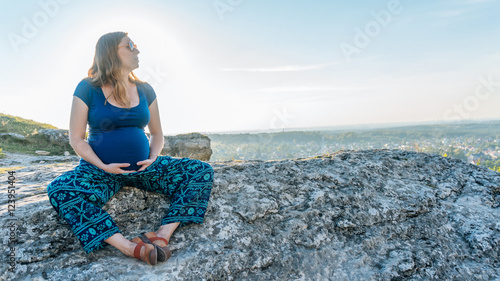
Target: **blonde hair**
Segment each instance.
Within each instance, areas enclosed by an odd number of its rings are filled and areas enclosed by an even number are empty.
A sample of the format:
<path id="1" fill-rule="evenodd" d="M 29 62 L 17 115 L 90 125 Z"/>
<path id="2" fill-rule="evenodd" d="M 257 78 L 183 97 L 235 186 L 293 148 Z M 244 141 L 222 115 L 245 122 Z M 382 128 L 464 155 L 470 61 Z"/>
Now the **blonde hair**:
<path id="1" fill-rule="evenodd" d="M 92 66 L 88 71 L 88 76 L 92 85 L 97 87 L 101 87 L 108 83 L 112 85 L 113 89 L 111 95 L 119 104 L 128 108 L 131 108 L 131 103 L 126 93 L 126 84 L 120 80 L 122 63 L 117 52 L 119 44 L 124 37 L 129 34 L 125 32 L 111 32 L 100 37 L 96 45 L 95 53 Z M 135 84 L 144 82 L 137 78 L 133 72 L 130 72 L 128 79 L 129 81 Z M 105 102 L 107 102 L 108 97 Z"/>

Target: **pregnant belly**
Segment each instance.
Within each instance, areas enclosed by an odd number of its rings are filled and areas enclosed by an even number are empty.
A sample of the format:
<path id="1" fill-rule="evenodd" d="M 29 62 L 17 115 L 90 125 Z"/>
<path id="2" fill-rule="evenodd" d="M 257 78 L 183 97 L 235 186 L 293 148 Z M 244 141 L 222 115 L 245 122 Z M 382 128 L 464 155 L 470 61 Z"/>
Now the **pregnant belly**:
<path id="1" fill-rule="evenodd" d="M 104 164 L 117 163 L 128 163 L 131 165 L 122 169 L 126 170 L 137 170 L 141 167 L 136 164 L 137 162 L 148 159 L 149 155 L 149 142 L 147 137 L 142 129 L 137 127 L 122 127 L 109 131 L 93 133 L 89 134 L 88 142 L 96 154 Z"/>

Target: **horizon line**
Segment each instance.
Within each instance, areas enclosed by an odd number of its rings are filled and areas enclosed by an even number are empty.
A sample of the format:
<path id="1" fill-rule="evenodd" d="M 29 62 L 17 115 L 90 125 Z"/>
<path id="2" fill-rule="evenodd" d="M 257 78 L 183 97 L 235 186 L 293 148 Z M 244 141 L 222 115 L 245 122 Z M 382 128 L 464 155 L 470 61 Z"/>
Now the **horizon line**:
<path id="1" fill-rule="evenodd" d="M 391 122 L 369 123 L 361 123 L 342 125 L 321 126 L 313 127 L 296 127 L 288 128 L 266 129 L 238 130 L 216 131 L 198 131 L 182 132 L 171 134 L 164 134 L 164 136 L 173 136 L 183 134 L 198 133 L 207 135 L 212 134 L 242 134 L 275 133 L 282 132 L 311 131 L 317 130 L 320 131 L 331 131 L 352 130 L 354 129 L 359 130 L 387 128 L 393 128 L 420 125 L 439 125 L 462 124 L 467 124 L 481 122 L 493 122 L 497 121 L 500 122 L 500 118 L 482 118 L 478 119 L 447 120 L 414 121 L 404 122 Z M 39 122 L 35 120 L 0 112 L 1 115 L 5 115 L 13 117 L 16 117 L 41 124 L 48 125 L 55 127 L 58 129 L 69 130 L 65 128 L 60 128 L 51 124 Z"/>

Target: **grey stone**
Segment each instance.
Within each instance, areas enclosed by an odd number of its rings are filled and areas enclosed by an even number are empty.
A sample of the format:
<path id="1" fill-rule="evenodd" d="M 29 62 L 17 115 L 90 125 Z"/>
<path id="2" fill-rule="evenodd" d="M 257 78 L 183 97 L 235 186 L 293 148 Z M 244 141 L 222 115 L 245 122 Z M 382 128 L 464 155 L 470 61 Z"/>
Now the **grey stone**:
<path id="1" fill-rule="evenodd" d="M 35 168 L 35 166 L 29 167 L 34 164 L 39 164 L 42 160 L 44 165 L 46 163 L 69 162 L 73 162 L 77 161 L 81 158 L 75 155 L 61 156 L 56 156 L 28 155 L 16 153 L 5 152 L 5 157 L 0 158 L 0 167 L 8 167 L 19 166 L 24 167 Z"/>
<path id="2" fill-rule="evenodd" d="M 212 150 L 210 147 L 210 138 L 206 136 L 199 133 L 191 133 L 187 134 L 182 134 L 174 136 L 165 136 L 164 147 L 161 154 L 165 155 L 169 155 L 175 157 L 186 157 L 200 160 L 205 161 L 209 161 L 210 157 L 212 154 Z"/>
<path id="3" fill-rule="evenodd" d="M 395 150 L 368 150 L 364 151 L 342 151 L 334 155 L 281 161 L 210 162 L 215 172 L 211 201 L 203 224 L 186 226 L 177 230 L 170 241 L 173 256 L 168 262 L 153 266 L 125 256 L 111 246 L 86 255 L 66 223 L 57 215 L 48 202 L 45 189 L 52 179 L 75 166 L 76 162 L 30 166 L 17 172 L 16 209 L 17 242 L 13 245 L 18 263 L 15 273 L 8 273 L 9 264 L 3 261 L 0 279 L 33 280 L 498 280 L 500 276 L 500 207 L 500 173 L 461 161 L 434 155 Z M 143 232 L 155 230 L 169 204 L 160 194 L 146 193 L 132 187 L 126 187 L 116 194 L 105 206 L 127 238 L 132 238 Z M 0 219 L 8 223 L 7 191 L 0 194 Z M 9 229 L 3 226 L 0 230 L 0 236 L 4 245 L 8 243 Z M 10 253 L 4 246 L 1 253 L 3 260 Z"/>
<path id="4" fill-rule="evenodd" d="M 51 142 L 54 144 L 58 145 L 62 145 L 69 144 L 69 131 L 64 129 L 42 129 L 38 131 L 38 135 L 39 134 L 46 136 L 49 140 Z"/>
<path id="5" fill-rule="evenodd" d="M 20 134 L 16 133 L 0 133 L 0 139 L 6 139 L 8 138 L 23 142 L 24 141 L 26 141 L 26 137 Z"/>

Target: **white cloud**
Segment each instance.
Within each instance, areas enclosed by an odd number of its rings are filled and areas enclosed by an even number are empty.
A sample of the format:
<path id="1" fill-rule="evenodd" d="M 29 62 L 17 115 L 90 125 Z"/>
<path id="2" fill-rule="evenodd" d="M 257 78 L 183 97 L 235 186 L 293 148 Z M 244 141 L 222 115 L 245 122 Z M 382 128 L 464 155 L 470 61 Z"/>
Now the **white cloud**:
<path id="1" fill-rule="evenodd" d="M 449 11 L 445 11 L 439 12 L 438 16 L 444 18 L 455 17 L 463 14 L 467 12 L 468 11 L 462 10 L 447 10 Z"/>
<path id="2" fill-rule="evenodd" d="M 496 0 L 468 0 L 461 2 L 464 4 L 474 4 L 486 2 L 493 2 Z"/>
<path id="3" fill-rule="evenodd" d="M 328 66 L 334 65 L 337 63 L 323 63 L 325 64 L 305 65 L 295 65 L 279 66 L 275 67 L 259 68 L 229 68 L 221 69 L 224 71 L 239 71 L 260 72 L 279 72 L 300 71 L 322 69 Z"/>
<path id="4" fill-rule="evenodd" d="M 266 88 L 258 90 L 255 92 L 266 93 L 270 93 L 303 92 L 333 92 L 344 91 L 361 90 L 372 89 L 376 87 L 339 87 L 333 88 L 311 87 L 272 87 L 270 88 Z"/>

